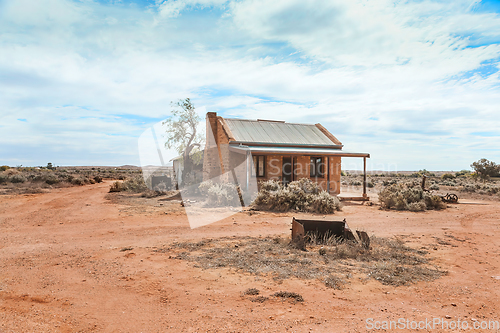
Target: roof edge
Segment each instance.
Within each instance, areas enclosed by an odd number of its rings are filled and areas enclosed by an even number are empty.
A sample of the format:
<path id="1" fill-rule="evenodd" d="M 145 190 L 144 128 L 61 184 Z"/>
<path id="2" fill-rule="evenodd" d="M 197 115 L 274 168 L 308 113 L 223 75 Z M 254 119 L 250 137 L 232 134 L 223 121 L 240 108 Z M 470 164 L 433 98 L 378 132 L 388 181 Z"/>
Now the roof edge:
<path id="1" fill-rule="evenodd" d="M 253 119 L 233 118 L 228 118 L 224 117 L 224 119 L 229 120 L 243 121 L 252 122 L 264 122 L 281 123 L 291 125 L 296 125 L 311 126 L 315 126 L 315 124 L 307 123 L 301 123 L 289 122 L 277 120 L 273 120 L 257 119 Z"/>
<path id="2" fill-rule="evenodd" d="M 302 147 L 302 151 L 297 151 L 289 150 L 283 151 L 278 148 L 291 148 L 289 147 L 276 147 L 275 146 L 276 150 L 270 149 L 264 149 L 267 147 L 257 146 L 239 146 L 230 144 L 229 149 L 236 152 L 245 152 L 249 151 L 253 153 L 265 155 L 300 155 L 315 156 L 313 155 L 348 157 L 358 157 L 369 158 L 372 156 L 368 153 L 348 152 L 336 149 L 331 149 L 327 152 L 328 148 L 322 147 Z M 320 149 L 321 151 L 315 150 Z"/>
<path id="3" fill-rule="evenodd" d="M 326 148 L 337 149 L 341 150 L 344 146 L 342 144 L 338 145 L 335 144 L 331 145 L 308 144 L 296 144 L 276 143 L 278 144 L 264 142 L 242 141 L 230 141 L 229 144 L 234 145 L 245 145 L 256 146 L 279 147 L 286 147 L 309 148 Z"/>
<path id="4" fill-rule="evenodd" d="M 227 123 L 226 123 L 224 118 L 220 116 L 217 117 L 217 118 L 226 134 L 228 138 L 229 142 L 234 141 L 235 141 L 235 138 Z"/>
<path id="5" fill-rule="evenodd" d="M 318 123 L 314 125 L 326 136 L 333 142 L 338 145 L 342 145 L 342 143 L 332 134 L 322 125 L 319 123 Z"/>

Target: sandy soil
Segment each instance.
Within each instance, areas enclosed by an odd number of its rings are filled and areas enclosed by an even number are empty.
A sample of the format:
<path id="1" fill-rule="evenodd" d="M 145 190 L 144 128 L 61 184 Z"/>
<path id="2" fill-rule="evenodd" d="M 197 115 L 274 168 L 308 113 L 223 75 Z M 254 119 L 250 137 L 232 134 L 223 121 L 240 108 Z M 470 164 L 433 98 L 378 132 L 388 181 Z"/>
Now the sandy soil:
<path id="1" fill-rule="evenodd" d="M 498 201 L 477 201 L 452 205 L 447 210 L 416 213 L 379 210 L 378 205 L 347 204 L 342 211 L 326 218 L 346 218 L 351 228 L 365 230 L 378 236 L 401 236 L 413 247 L 428 249 L 436 264 L 450 274 L 434 281 L 399 287 L 385 286 L 374 280 L 353 280 L 342 291 L 329 289 L 320 281 L 291 279 L 280 282 L 227 269 L 204 270 L 194 267 L 193 263 L 174 259 L 169 254 L 155 251 L 175 241 L 196 240 L 226 236 L 289 235 L 292 214 L 261 213 L 250 215 L 244 212 L 205 227 L 190 229 L 179 202 L 154 199 L 126 199 L 119 194 L 107 195 L 109 183 L 57 189 L 49 193 L 0 197 L 0 332 L 273 332 L 367 332 L 367 318 L 377 321 L 405 319 L 419 321 L 436 318 L 449 321 L 466 320 L 471 328 L 473 321 L 499 320 L 500 272 L 499 248 L 500 205 Z M 252 302 L 241 293 L 249 287 L 259 288 L 266 297 L 279 290 L 301 293 L 305 300 L 302 304 L 271 299 L 263 304 Z M 439 325 L 432 332 L 445 331 Z"/>

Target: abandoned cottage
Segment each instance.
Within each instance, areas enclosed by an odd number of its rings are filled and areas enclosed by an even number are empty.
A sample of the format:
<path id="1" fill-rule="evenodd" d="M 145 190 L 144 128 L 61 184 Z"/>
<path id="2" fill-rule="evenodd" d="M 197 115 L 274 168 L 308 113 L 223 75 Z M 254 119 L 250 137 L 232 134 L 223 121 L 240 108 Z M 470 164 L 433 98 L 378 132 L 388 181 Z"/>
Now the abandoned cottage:
<path id="1" fill-rule="evenodd" d="M 218 116 L 215 112 L 208 112 L 206 116 L 206 131 L 207 135 L 203 161 L 203 180 L 213 179 L 217 177 L 232 177 L 244 188 L 248 188 L 250 179 L 255 179 L 259 182 L 272 179 L 286 183 L 303 178 L 309 178 L 331 194 L 340 194 L 341 162 L 341 157 L 359 157 L 364 159 L 364 174 L 365 180 L 361 199 L 366 198 L 366 159 L 371 156 L 367 153 L 353 153 L 343 151 L 341 142 L 324 127 L 320 124 L 309 124 L 287 123 L 283 121 L 235 119 Z"/>

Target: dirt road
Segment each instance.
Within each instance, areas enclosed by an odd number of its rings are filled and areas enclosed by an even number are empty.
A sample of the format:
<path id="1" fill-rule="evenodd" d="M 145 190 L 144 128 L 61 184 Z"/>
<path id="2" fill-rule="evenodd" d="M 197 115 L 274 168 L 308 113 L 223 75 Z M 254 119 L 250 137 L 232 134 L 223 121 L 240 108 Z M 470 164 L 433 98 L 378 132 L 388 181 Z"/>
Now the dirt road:
<path id="1" fill-rule="evenodd" d="M 173 242 L 217 237 L 275 235 L 288 236 L 292 214 L 261 213 L 253 215 L 239 213 L 227 219 L 201 228 L 191 230 L 179 204 L 175 202 L 161 202 L 156 199 L 124 201 L 118 196 L 108 196 L 109 183 L 57 189 L 47 194 L 0 196 L 0 332 L 282 332 L 365 332 L 370 322 L 403 319 L 422 321 L 438 318 L 449 321 L 467 321 L 470 327 L 474 321 L 499 320 L 500 252 L 500 204 L 496 201 L 454 205 L 443 211 L 430 211 L 419 213 L 384 211 L 377 206 L 347 205 L 332 218 L 346 218 L 351 228 L 365 230 L 378 236 L 400 236 L 412 247 L 428 249 L 436 264 L 450 274 L 434 281 L 399 287 L 385 286 L 374 280 L 352 280 L 342 291 L 330 289 L 319 281 L 291 279 L 283 281 L 236 272 L 228 268 L 203 270 L 188 262 L 175 259 L 167 252 L 155 251 Z M 269 299 L 266 303 L 252 302 L 241 293 L 249 287 L 259 288 L 265 296 L 281 290 L 300 293 L 306 301 L 299 303 Z M 433 332 L 445 331 L 440 324 Z"/>

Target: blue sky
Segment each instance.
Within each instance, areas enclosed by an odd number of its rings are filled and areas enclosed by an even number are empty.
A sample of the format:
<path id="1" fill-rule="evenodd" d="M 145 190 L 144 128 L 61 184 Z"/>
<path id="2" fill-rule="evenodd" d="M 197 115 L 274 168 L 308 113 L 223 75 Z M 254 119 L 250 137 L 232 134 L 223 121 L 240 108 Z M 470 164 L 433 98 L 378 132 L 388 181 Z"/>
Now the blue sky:
<path id="1" fill-rule="evenodd" d="M 265 0 L 141 0 L 0 0 L 0 165 L 107 165 L 140 164 L 138 142 L 141 133 L 166 118 L 171 112 L 170 102 L 190 97 L 202 117 L 208 110 L 230 117 L 276 119 L 292 122 L 321 123 L 343 142 L 345 151 L 371 152 L 369 168 L 397 170 L 461 170 L 483 157 L 500 163 L 500 1 L 366 0 L 339 1 Z M 345 168 L 356 168 L 356 161 L 345 160 Z"/>

